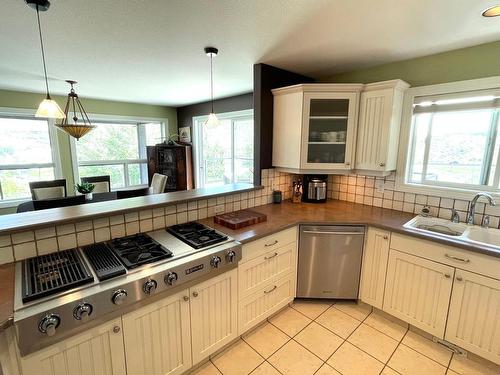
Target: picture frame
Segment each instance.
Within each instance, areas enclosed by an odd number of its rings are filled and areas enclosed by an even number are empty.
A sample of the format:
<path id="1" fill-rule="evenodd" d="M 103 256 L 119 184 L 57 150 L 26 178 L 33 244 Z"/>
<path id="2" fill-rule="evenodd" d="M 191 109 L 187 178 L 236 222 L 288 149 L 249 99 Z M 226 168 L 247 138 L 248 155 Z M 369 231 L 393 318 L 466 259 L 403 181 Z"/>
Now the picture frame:
<path id="1" fill-rule="evenodd" d="M 179 139 L 181 142 L 190 143 L 191 143 L 191 128 L 189 127 L 183 127 L 179 128 Z"/>

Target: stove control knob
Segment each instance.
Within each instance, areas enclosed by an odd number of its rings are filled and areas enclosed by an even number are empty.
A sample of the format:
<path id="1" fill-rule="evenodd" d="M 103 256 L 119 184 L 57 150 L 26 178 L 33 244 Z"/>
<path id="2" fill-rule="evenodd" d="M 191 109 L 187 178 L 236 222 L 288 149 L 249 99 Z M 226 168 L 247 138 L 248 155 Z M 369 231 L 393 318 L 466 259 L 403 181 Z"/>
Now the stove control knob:
<path id="1" fill-rule="evenodd" d="M 210 263 L 213 269 L 214 268 L 218 268 L 221 262 L 221 258 L 217 256 L 216 256 L 211 259 Z"/>
<path id="2" fill-rule="evenodd" d="M 232 263 L 235 259 L 236 258 L 236 254 L 235 251 L 231 251 L 233 250 L 229 251 L 226 255 L 226 258 L 228 263 Z"/>
<path id="3" fill-rule="evenodd" d="M 143 288 L 144 293 L 148 294 L 149 295 L 154 293 L 157 287 L 157 282 L 154 280 L 150 279 L 144 283 Z"/>
<path id="4" fill-rule="evenodd" d="M 54 336 L 56 332 L 56 330 L 60 324 L 61 321 L 59 316 L 55 314 L 49 314 L 44 317 L 40 322 L 38 327 L 40 332 L 44 333 L 48 336 Z"/>
<path id="5" fill-rule="evenodd" d="M 178 277 L 177 273 L 173 272 L 169 272 L 165 277 L 164 282 L 169 285 L 173 285 L 178 279 Z"/>
<path id="6" fill-rule="evenodd" d="M 74 318 L 76 319 L 84 322 L 88 320 L 93 311 L 93 306 L 88 303 L 83 302 L 85 303 L 81 303 L 74 309 L 73 314 Z"/>
<path id="7" fill-rule="evenodd" d="M 112 302 L 116 305 L 120 305 L 124 303 L 127 297 L 127 293 L 125 290 L 121 289 L 114 291 L 112 298 Z"/>

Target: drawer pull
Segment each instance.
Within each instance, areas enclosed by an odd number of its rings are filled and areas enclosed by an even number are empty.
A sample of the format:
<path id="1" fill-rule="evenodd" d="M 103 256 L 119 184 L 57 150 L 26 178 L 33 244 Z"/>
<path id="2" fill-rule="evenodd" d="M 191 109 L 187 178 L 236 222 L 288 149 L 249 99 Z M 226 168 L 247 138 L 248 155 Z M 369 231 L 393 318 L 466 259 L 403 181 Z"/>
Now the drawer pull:
<path id="1" fill-rule="evenodd" d="M 463 278 L 461 276 L 457 276 L 456 279 L 458 281 L 463 281 Z"/>
<path id="2" fill-rule="evenodd" d="M 447 254 L 445 254 L 445 257 L 452 260 L 457 261 L 464 263 L 469 263 L 470 261 L 471 260 L 462 258 Z"/>
<path id="3" fill-rule="evenodd" d="M 446 277 L 444 278 L 450 278 L 451 276 L 451 275 L 447 273 L 443 275 Z"/>
<path id="4" fill-rule="evenodd" d="M 264 257 L 265 260 L 268 260 L 273 258 L 277 256 L 278 254 L 276 251 L 273 255 Z"/>
<path id="5" fill-rule="evenodd" d="M 276 245 L 278 242 L 278 240 L 275 240 L 275 241 L 271 243 L 265 244 L 265 247 L 268 247 Z"/>
<path id="6" fill-rule="evenodd" d="M 271 290 L 265 291 L 263 292 L 266 294 L 268 294 L 274 291 L 277 287 L 278 286 L 274 285 L 273 288 L 269 289 Z"/>
<path id="7" fill-rule="evenodd" d="M 388 235 L 384 235 L 383 238 L 384 240 L 388 240 Z"/>

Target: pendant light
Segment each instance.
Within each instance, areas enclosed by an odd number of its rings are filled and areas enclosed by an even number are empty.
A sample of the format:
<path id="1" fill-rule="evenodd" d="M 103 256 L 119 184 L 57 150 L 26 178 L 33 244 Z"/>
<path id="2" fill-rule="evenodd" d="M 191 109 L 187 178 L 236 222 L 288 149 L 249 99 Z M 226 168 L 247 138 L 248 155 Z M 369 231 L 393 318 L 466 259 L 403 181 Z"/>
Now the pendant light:
<path id="1" fill-rule="evenodd" d="M 218 125 L 219 121 L 217 117 L 214 112 L 214 107 L 213 84 L 213 57 L 215 57 L 218 53 L 218 49 L 214 47 L 205 47 L 204 51 L 207 56 L 210 57 L 210 80 L 211 102 L 211 111 L 209 114 L 208 119 L 206 122 L 207 125 L 214 125 L 212 126 Z"/>
<path id="2" fill-rule="evenodd" d="M 40 21 L 40 17 L 39 12 L 48 10 L 50 6 L 50 2 L 47 0 L 25 0 L 28 6 L 36 10 L 39 34 L 41 49 L 44 72 L 46 91 L 46 97 L 40 104 L 37 110 L 35 115 L 36 117 L 53 118 L 60 119 L 64 118 L 64 114 L 59 106 L 56 101 L 51 98 L 49 91 L 47 72 L 45 58 L 43 41 Z"/>
<path id="3" fill-rule="evenodd" d="M 78 82 L 71 80 L 66 80 L 66 82 L 70 84 L 70 93 L 69 91 L 64 113 L 65 117 L 63 119 L 61 124 L 56 124 L 57 127 L 78 140 L 97 126 L 92 125 L 75 91 L 73 86 Z M 70 122 L 70 117 L 73 122 Z M 72 115 L 69 113 L 72 112 Z"/>

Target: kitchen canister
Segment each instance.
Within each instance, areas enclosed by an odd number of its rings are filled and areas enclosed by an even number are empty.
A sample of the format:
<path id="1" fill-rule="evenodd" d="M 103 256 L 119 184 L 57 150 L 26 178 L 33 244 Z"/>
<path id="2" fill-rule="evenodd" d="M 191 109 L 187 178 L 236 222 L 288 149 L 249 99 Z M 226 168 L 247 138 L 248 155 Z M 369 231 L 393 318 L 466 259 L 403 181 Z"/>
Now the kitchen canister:
<path id="1" fill-rule="evenodd" d="M 282 192 L 277 190 L 274 190 L 272 194 L 272 202 L 278 204 L 282 202 Z"/>

